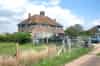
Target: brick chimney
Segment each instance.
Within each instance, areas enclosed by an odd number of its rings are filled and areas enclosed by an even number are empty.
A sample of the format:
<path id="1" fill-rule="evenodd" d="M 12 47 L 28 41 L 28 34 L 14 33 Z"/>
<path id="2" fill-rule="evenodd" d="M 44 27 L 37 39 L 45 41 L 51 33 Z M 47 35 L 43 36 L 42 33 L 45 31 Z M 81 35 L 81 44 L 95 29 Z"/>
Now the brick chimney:
<path id="1" fill-rule="evenodd" d="M 56 19 L 53 20 L 56 22 Z"/>
<path id="2" fill-rule="evenodd" d="M 31 17 L 31 13 L 28 13 L 28 18 L 30 21 Z"/>
<path id="3" fill-rule="evenodd" d="M 40 11 L 40 16 L 45 16 L 45 12 L 44 11 Z"/>

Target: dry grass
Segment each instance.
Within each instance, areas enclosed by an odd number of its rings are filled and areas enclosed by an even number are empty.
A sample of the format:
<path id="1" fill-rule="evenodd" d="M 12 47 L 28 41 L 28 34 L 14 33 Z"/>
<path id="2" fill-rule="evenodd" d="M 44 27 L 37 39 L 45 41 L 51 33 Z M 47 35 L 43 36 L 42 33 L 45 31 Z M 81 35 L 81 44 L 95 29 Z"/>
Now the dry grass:
<path id="1" fill-rule="evenodd" d="M 54 56 L 57 52 L 56 49 L 56 47 L 49 47 L 44 50 L 42 50 L 38 52 L 30 52 L 26 53 L 23 55 L 21 55 L 20 59 L 23 60 L 24 58 L 24 61 L 27 60 L 32 62 L 33 63 L 45 58 Z M 25 56 L 25 54 L 26 54 L 26 55 Z"/>
<path id="2" fill-rule="evenodd" d="M 19 56 L 19 66 L 21 65 L 22 66 L 28 66 L 27 63 L 33 63 L 38 62 L 38 61 L 47 57 L 49 57 L 54 56 L 57 51 L 56 52 L 56 47 L 53 47 L 51 46 L 43 50 L 37 52 L 32 50 L 30 51 L 21 52 Z M 0 57 L 0 66 L 17 66 L 17 64 L 16 57 L 9 56 L 9 57 L 6 56 L 2 57 L 4 56 Z"/>
<path id="3" fill-rule="evenodd" d="M 8 56 L 10 57 L 5 56 L 1 56 L 0 59 L 0 66 L 16 66 L 17 65 L 16 60 L 14 57 Z"/>

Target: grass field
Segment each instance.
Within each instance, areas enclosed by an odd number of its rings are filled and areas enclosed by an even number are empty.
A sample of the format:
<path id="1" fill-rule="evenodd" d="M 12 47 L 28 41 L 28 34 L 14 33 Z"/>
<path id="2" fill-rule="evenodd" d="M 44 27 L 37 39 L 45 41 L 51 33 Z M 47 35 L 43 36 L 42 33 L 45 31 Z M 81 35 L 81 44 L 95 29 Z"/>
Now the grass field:
<path id="1" fill-rule="evenodd" d="M 1 43 L 0 44 L 0 55 L 15 55 L 16 51 L 16 43 L 7 43 L 3 42 Z M 35 46 L 35 45 L 31 43 L 26 43 L 28 44 L 19 45 L 19 48 L 22 50 L 27 50 L 32 49 L 38 51 L 46 47 L 45 45 Z"/>
<path id="2" fill-rule="evenodd" d="M 64 66 L 64 64 L 69 62 L 83 55 L 88 53 L 90 50 L 91 49 L 85 48 L 79 48 L 75 50 L 73 50 L 69 55 L 67 52 L 62 54 L 59 56 L 53 57 L 55 58 L 50 58 L 42 60 L 38 63 L 31 65 L 29 66 Z"/>
<path id="3" fill-rule="evenodd" d="M 95 54 L 98 56 L 100 56 L 100 53 Z"/>
<path id="4" fill-rule="evenodd" d="M 39 62 L 35 63 L 25 62 L 26 65 L 24 66 L 28 65 L 26 66 L 63 66 L 64 64 L 69 62 L 83 55 L 88 53 L 91 49 L 89 48 L 76 48 L 78 49 L 73 49 L 70 53 L 70 54 L 67 52 L 61 54 L 61 55 L 53 57 L 54 58 L 49 58 L 41 59 Z M 16 43 L 0 43 L 0 55 L 14 55 L 16 52 Z M 19 48 L 22 50 L 27 50 L 32 49 L 37 51 L 41 51 L 40 50 L 45 48 L 48 46 L 44 45 L 36 46 L 31 43 L 26 44 L 20 45 L 19 44 Z"/>

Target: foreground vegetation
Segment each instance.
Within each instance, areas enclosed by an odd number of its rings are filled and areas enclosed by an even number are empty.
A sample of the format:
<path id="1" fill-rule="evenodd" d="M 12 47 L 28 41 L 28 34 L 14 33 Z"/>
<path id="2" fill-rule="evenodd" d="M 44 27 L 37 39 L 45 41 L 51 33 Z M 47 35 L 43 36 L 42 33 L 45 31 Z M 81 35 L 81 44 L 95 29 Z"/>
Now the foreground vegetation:
<path id="1" fill-rule="evenodd" d="M 64 64 L 69 62 L 83 55 L 88 53 L 91 49 L 92 48 L 77 48 L 73 49 L 70 53 L 66 52 L 61 54 L 61 55 L 50 58 L 41 59 L 41 60 L 36 63 L 31 62 L 27 62 L 29 61 L 23 63 L 24 64 L 25 63 L 25 65 L 23 66 L 63 66 Z M 14 55 L 16 52 L 16 43 L 6 43 L 2 42 L 4 43 L 0 43 L 0 55 Z M 20 44 L 19 47 L 21 49 L 28 50 L 26 49 L 40 50 L 42 49 L 40 48 L 45 48 L 46 46 L 45 45 L 39 46 L 35 46 L 31 43 L 26 43 L 28 44 Z"/>
<path id="2" fill-rule="evenodd" d="M 16 45 L 13 43 L 0 43 L 0 55 L 14 55 L 16 52 Z"/>
<path id="3" fill-rule="evenodd" d="M 0 34 L 0 42 L 19 42 L 20 44 L 27 43 L 31 42 L 31 34 L 30 33 L 22 32 L 18 32 L 14 33 L 11 34 L 9 33 L 4 34 Z"/>
<path id="4" fill-rule="evenodd" d="M 51 58 L 44 59 L 42 60 L 37 63 L 33 64 L 29 64 L 29 66 L 63 66 L 64 64 L 69 62 L 83 55 L 88 53 L 91 49 L 89 48 L 79 48 L 75 50 L 70 51 L 72 52 L 70 53 L 67 52 L 62 54 L 59 56 L 58 56 Z"/>
<path id="5" fill-rule="evenodd" d="M 98 56 L 100 56 L 100 53 L 95 54 Z"/>
<path id="6" fill-rule="evenodd" d="M 16 54 L 16 43 L 12 42 L 7 42 L 9 43 L 5 42 L 0 42 L 0 55 L 11 55 L 11 56 Z M 22 50 L 27 50 L 32 49 L 38 51 L 46 47 L 45 45 L 37 46 L 33 45 L 35 44 L 29 43 L 25 43 L 27 44 L 19 44 L 19 49 Z"/>

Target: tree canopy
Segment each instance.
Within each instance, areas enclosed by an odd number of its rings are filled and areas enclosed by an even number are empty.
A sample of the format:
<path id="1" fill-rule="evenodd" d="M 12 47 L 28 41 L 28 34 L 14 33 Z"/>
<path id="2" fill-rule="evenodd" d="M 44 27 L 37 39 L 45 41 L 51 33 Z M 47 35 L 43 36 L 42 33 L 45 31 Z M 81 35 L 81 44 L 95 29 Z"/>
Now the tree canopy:
<path id="1" fill-rule="evenodd" d="M 81 34 L 79 33 L 83 31 L 83 27 L 79 24 L 74 24 L 76 25 L 71 26 L 66 29 L 65 30 L 65 35 L 72 36 L 77 36 Z"/>

